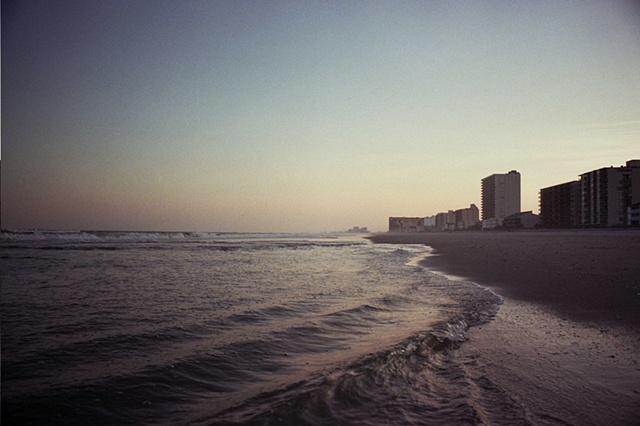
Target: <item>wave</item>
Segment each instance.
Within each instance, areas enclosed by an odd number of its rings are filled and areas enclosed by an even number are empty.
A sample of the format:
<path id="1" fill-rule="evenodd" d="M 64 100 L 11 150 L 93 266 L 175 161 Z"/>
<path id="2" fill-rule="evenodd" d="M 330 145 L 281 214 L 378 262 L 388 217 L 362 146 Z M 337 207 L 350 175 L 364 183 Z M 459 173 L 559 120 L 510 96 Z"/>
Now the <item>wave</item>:
<path id="1" fill-rule="evenodd" d="M 305 424 L 309 425 L 360 424 L 405 424 L 409 425 L 526 423 L 526 413 L 519 403 L 478 371 L 473 359 L 463 359 L 456 350 L 467 338 L 468 326 L 463 318 L 458 317 L 427 332 L 420 332 L 385 350 L 364 356 L 342 368 L 313 376 L 280 389 L 265 392 L 223 411 L 196 420 L 194 424 L 218 425 L 247 424 Z"/>
<path id="2" fill-rule="evenodd" d="M 14 271 L 34 273 L 30 288 L 15 281 L 13 299 L 3 293 L 3 312 L 13 312 L 13 331 L 3 335 L 7 371 L 3 417 L 10 419 L 31 419 L 34 423 L 65 424 L 90 422 L 105 424 L 199 423 L 205 424 L 369 424 L 510 423 L 499 416 L 509 412 L 517 420 L 520 413 L 498 387 L 484 380 L 470 359 L 462 359 L 457 347 L 467 339 L 468 328 L 488 321 L 498 309 L 500 297 L 472 283 L 451 280 L 406 263 L 429 252 L 426 246 L 371 245 L 362 239 L 318 238 L 317 234 L 241 234 L 26 230 L 3 231 L 3 249 L 16 246 L 34 250 L 3 250 L 2 255 L 15 262 L 7 277 Z M 46 266 L 65 279 L 53 279 L 40 271 Z M 40 305 L 56 293 L 63 304 Z M 138 256 L 133 269 L 124 260 Z M 37 250 L 88 250 L 75 253 Z M 25 298 L 25 290 L 41 297 Z M 96 252 L 114 249 L 138 252 Z M 239 249 L 238 253 L 215 252 Z"/>
<path id="3" fill-rule="evenodd" d="M 142 231 L 100 231 L 82 230 L 78 231 L 72 230 L 43 230 L 37 229 L 17 230 L 3 229 L 0 233 L 0 241 L 7 242 L 30 242 L 34 241 L 71 242 L 131 241 L 148 241 L 213 240 L 265 239 L 306 238 L 330 238 L 332 234 L 288 233 L 237 233 L 215 232 L 164 232 Z"/>
<path id="4" fill-rule="evenodd" d="M 218 425 L 251 424 L 305 424 L 309 425 L 392 424 L 422 425 L 447 424 L 527 424 L 526 412 L 517 401 L 483 374 L 474 358 L 465 358 L 457 349 L 467 340 L 470 327 L 486 323 L 497 312 L 501 299 L 493 293 L 471 282 L 458 282 L 454 285 L 443 277 L 435 277 L 434 285 L 443 285 L 450 289 L 447 293 L 465 308 L 459 313 L 422 331 L 416 332 L 396 344 L 376 352 L 371 352 L 343 365 L 337 362 L 332 369 L 310 375 L 302 380 L 257 394 L 222 410 L 194 420 L 194 424 Z M 285 331 L 283 341 L 305 342 L 300 349 L 312 351 L 313 343 L 330 338 L 320 343 L 319 348 L 352 344 L 357 329 L 370 326 L 383 320 L 388 306 L 402 304 L 403 299 L 384 297 L 371 304 L 366 304 L 324 315 L 317 323 L 321 327 L 294 327 Z M 350 330 L 344 341 L 339 340 L 340 331 Z"/>

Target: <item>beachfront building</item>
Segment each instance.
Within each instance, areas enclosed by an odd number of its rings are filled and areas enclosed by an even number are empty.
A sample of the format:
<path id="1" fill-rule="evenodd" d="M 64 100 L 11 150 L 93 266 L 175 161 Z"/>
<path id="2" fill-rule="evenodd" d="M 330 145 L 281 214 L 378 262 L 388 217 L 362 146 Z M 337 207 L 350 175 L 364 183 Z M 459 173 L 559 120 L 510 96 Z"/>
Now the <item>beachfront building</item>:
<path id="1" fill-rule="evenodd" d="M 354 227 L 349 229 L 347 232 L 352 233 L 369 233 L 368 229 L 369 228 L 365 227 L 354 226 Z"/>
<path id="2" fill-rule="evenodd" d="M 481 228 L 484 232 L 484 230 L 489 230 L 498 228 L 501 224 L 501 221 L 495 218 L 489 218 L 491 219 L 486 219 L 482 220 L 481 225 L 482 223 Z"/>
<path id="3" fill-rule="evenodd" d="M 588 227 L 623 226 L 631 225 L 628 212 L 630 206 L 640 202 L 640 160 L 629 160 L 625 166 L 604 168 L 581 174 L 582 225 Z"/>
<path id="4" fill-rule="evenodd" d="M 581 182 L 578 180 L 541 189 L 539 195 L 539 207 L 541 226 L 547 228 L 568 228 L 581 226 L 582 222 L 582 207 Z"/>
<path id="5" fill-rule="evenodd" d="M 536 215 L 531 211 L 526 211 L 513 214 L 503 219 L 502 223 L 502 227 L 511 229 L 532 228 L 537 227 L 540 223 L 540 216 Z"/>
<path id="6" fill-rule="evenodd" d="M 628 207 L 628 222 L 630 226 L 639 227 L 640 227 L 640 203 L 635 203 Z"/>
<path id="7" fill-rule="evenodd" d="M 496 219 L 499 227 L 503 219 L 510 215 L 520 212 L 521 204 L 521 178 L 519 172 L 513 170 L 505 174 L 494 174 L 481 180 L 481 196 L 482 220 Z M 491 221 L 492 225 L 496 221 Z"/>
<path id="8" fill-rule="evenodd" d="M 455 230 L 456 220 L 455 213 L 452 209 L 447 212 L 441 212 L 436 215 L 436 223 L 435 227 L 436 231 L 450 231 Z"/>
<path id="9" fill-rule="evenodd" d="M 455 211 L 455 228 L 458 230 L 463 230 L 471 228 L 479 224 L 479 209 L 475 204 L 471 204 L 469 208 L 459 209 Z"/>
<path id="10" fill-rule="evenodd" d="M 421 218 L 419 224 L 419 229 L 424 232 L 430 232 L 435 230 L 436 224 L 436 217 L 434 214 L 433 216 Z"/>
<path id="11" fill-rule="evenodd" d="M 422 218 L 416 217 L 389 217 L 389 232 L 419 232 L 419 223 Z"/>

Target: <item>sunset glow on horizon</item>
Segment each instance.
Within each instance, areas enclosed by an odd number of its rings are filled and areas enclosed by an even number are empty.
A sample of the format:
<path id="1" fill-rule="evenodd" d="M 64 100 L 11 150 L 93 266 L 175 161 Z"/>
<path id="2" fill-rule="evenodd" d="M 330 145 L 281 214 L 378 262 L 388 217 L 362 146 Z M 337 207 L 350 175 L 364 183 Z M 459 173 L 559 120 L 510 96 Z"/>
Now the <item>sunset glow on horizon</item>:
<path id="1" fill-rule="evenodd" d="M 127 1 L 4 1 L 2 5 L 2 228 L 95 229 L 255 232 L 330 232 L 363 225 L 374 231 L 386 231 L 388 216 L 427 216 L 480 203 L 480 180 L 488 175 L 516 170 L 522 175 L 522 210 L 538 210 L 538 189 L 577 179 L 579 174 L 602 167 L 619 166 L 640 155 L 640 7 L 634 2 L 495 2 L 331 2 Z"/>

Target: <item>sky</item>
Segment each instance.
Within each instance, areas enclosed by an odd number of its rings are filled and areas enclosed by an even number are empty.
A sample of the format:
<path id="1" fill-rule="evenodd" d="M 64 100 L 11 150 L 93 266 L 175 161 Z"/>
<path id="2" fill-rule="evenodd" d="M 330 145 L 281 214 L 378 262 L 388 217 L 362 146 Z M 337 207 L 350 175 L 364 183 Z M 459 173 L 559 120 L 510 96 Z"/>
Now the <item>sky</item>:
<path id="1" fill-rule="evenodd" d="M 516 170 L 522 174 L 522 210 L 538 211 L 539 189 L 579 178 L 578 174 L 640 158 L 640 6 L 634 1 L 389 1 L 58 0 L 2 1 L 2 228 L 251 232 L 332 232 L 363 225 L 374 231 L 387 231 L 388 216 L 427 216 L 480 204 L 480 180 L 488 175 Z"/>

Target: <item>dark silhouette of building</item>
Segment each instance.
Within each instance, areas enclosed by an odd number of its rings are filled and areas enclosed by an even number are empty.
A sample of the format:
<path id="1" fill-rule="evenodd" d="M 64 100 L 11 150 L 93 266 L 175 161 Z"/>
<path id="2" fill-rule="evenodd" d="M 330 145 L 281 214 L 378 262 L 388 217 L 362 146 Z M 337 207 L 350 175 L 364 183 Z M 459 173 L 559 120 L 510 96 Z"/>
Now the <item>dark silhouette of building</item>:
<path id="1" fill-rule="evenodd" d="M 550 228 L 630 226 L 634 223 L 633 216 L 634 205 L 640 203 L 640 160 L 629 160 L 625 166 L 603 168 L 580 174 L 580 180 L 540 189 L 539 204 L 542 226 Z"/>
<path id="2" fill-rule="evenodd" d="M 638 203 L 632 204 L 628 209 L 628 221 L 630 225 L 636 227 L 640 227 L 640 202 Z"/>
<path id="3" fill-rule="evenodd" d="M 581 174 L 582 216 L 582 225 L 587 227 L 618 226 L 630 225 L 628 217 L 628 209 L 634 204 L 640 202 L 640 160 L 629 160 L 625 166 L 604 168 Z"/>
<path id="4" fill-rule="evenodd" d="M 568 228 L 581 226 L 582 222 L 582 212 L 581 182 L 578 180 L 541 189 L 539 199 L 539 209 L 541 220 L 541 226 L 548 228 Z"/>
<path id="5" fill-rule="evenodd" d="M 514 229 L 527 228 L 533 228 L 539 225 L 540 221 L 540 217 L 531 211 L 526 211 L 513 214 L 503 219 L 502 226 L 504 228 Z"/>

